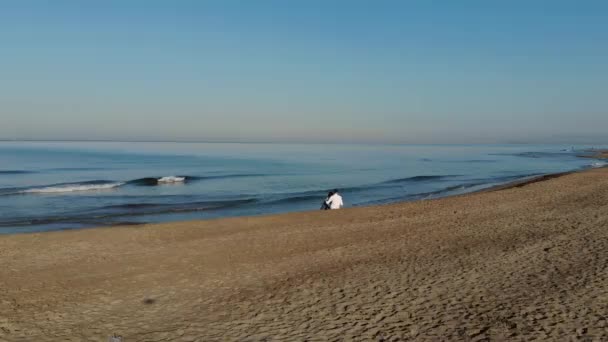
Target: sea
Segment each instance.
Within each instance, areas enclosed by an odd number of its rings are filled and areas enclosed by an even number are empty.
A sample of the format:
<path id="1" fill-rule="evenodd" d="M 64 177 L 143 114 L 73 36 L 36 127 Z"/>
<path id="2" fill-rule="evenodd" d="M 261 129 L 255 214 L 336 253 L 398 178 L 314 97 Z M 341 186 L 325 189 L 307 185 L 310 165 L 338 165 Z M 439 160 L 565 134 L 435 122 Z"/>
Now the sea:
<path id="1" fill-rule="evenodd" d="M 470 192 L 538 175 L 605 166 L 605 161 L 578 157 L 591 148 L 606 148 L 606 146 L 558 145 L 411 145 L 224 143 L 116 142 L 7 142 L 0 142 L 0 234 L 24 233 L 106 226 L 138 225 L 145 223 L 165 222 L 318 210 L 328 191 L 338 189 L 343 196 L 346 207 L 368 206 L 407 201 L 426 200 Z"/>

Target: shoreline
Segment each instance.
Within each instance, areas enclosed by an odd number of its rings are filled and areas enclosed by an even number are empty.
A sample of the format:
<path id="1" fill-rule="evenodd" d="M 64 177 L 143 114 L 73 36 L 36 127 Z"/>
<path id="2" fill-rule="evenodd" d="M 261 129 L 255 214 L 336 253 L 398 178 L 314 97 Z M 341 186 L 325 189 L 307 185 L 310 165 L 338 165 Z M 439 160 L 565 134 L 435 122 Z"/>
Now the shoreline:
<path id="1" fill-rule="evenodd" d="M 154 224 L 0 236 L 0 341 L 34 340 L 38 341 L 77 340 L 105 341 L 114 333 L 124 336 L 125 341 L 154 340 L 208 341 L 223 340 L 330 340 L 334 339 L 439 340 L 528 340 L 534 338 L 561 340 L 573 338 L 608 339 L 604 297 L 608 299 L 608 259 L 607 168 L 594 168 L 503 189 L 430 200 L 337 210 Z"/>
<path id="2" fill-rule="evenodd" d="M 367 208 L 371 208 L 433 200 L 456 197 L 467 196 L 479 193 L 490 192 L 522 187 L 533 183 L 542 182 L 551 179 L 598 168 L 598 167 L 586 167 L 588 168 L 552 173 L 542 174 L 534 176 L 527 176 L 501 184 L 489 186 L 489 187 L 462 193 L 426 199 L 425 198 L 412 200 L 408 200 L 378 204 L 367 205 L 361 206 L 347 207 L 348 209 Z M 32 231 L 4 233 L 0 232 L 0 238 L 4 236 L 28 234 L 45 234 L 57 232 L 75 231 L 97 229 L 103 229 L 116 228 L 121 229 L 127 227 L 138 227 L 154 225 L 165 225 L 174 224 L 193 223 L 201 221 L 212 221 L 236 218 L 245 218 L 268 217 L 278 215 L 284 215 L 300 213 L 313 213 L 319 210 L 305 210 L 303 211 L 290 211 L 277 213 L 253 215 L 233 216 L 228 216 L 215 218 L 187 220 L 181 220 L 162 222 L 133 222 L 119 223 L 108 225 L 76 228 L 58 229 L 43 231 Z M 608 159 L 608 151 L 603 151 L 600 153 L 605 153 Z M 583 158 L 602 159 L 589 156 Z M 599 168 L 604 168 L 608 166 L 603 166 Z"/>
<path id="3" fill-rule="evenodd" d="M 303 188 L 308 191 L 301 191 L 297 188 L 278 186 L 286 192 L 260 191 L 254 190 L 245 194 L 241 192 L 248 186 L 232 188 L 230 184 L 221 184 L 229 189 L 230 196 L 206 196 L 205 184 L 193 184 L 187 188 L 177 189 L 176 194 L 187 195 L 183 198 L 149 198 L 146 188 L 134 187 L 149 184 L 149 180 L 162 177 L 145 177 L 147 173 L 138 172 L 137 175 L 104 177 L 86 176 L 89 181 L 69 183 L 56 183 L 72 177 L 58 179 L 34 186 L 23 185 L 13 188 L 3 188 L 1 195 L 32 195 L 31 200 L 23 198 L 23 202 L 40 203 L 39 213 L 27 215 L 20 206 L 21 199 L 1 196 L 1 205 L 8 209 L 0 229 L 0 235 L 23 234 L 64 230 L 94 229 L 100 227 L 120 227 L 124 225 L 138 226 L 148 224 L 205 220 L 216 218 L 267 215 L 293 212 L 314 211 L 324 195 L 322 190 L 314 191 L 308 189 L 320 189 L 318 184 Z M 369 206 L 432 199 L 503 188 L 527 180 L 530 175 L 538 172 L 539 168 L 521 167 L 505 165 L 490 165 L 488 170 L 477 173 L 477 177 L 468 177 L 464 171 L 461 175 L 447 175 L 439 177 L 427 186 L 427 174 L 434 175 L 434 170 L 418 171 L 419 176 L 391 179 L 382 184 L 387 176 L 376 176 L 366 180 L 360 179 L 345 190 L 347 198 L 352 196 L 352 206 Z M 560 167 L 540 167 L 540 170 L 578 169 L 585 164 L 596 167 L 604 165 L 604 161 L 590 162 L 576 156 L 576 151 L 585 152 L 584 147 L 577 150 L 553 150 L 557 157 L 565 151 L 566 159 L 579 159 Z M 66 210 L 53 210 L 54 199 L 45 200 L 47 193 L 54 195 L 56 191 L 58 196 L 57 201 L 63 201 L 74 193 L 74 200 L 82 196 L 82 201 L 77 200 L 67 204 Z M 111 187 L 117 192 L 104 201 L 105 195 L 94 190 Z M 194 170 L 187 181 L 204 180 L 208 176 L 197 176 Z M 38 175 L 27 175 L 28 184 L 38 184 Z M 122 196 L 137 193 L 142 198 L 132 199 Z M 532 158 L 546 155 L 531 153 Z M 33 173 L 28 170 L 10 172 Z M 498 170 L 510 171 L 504 174 Z M 160 194 L 165 189 L 158 188 Z M 34 204 L 32 210 L 38 209 Z M 9 214 L 13 211 L 20 214 Z M 447 169 L 441 173 L 449 173 Z"/>
<path id="4" fill-rule="evenodd" d="M 477 191 L 478 192 L 493 191 L 497 191 L 514 188 L 522 187 L 531 184 L 565 176 L 571 174 L 577 173 L 600 168 L 607 168 L 608 165 L 597 167 L 589 166 L 585 168 L 561 172 L 543 174 L 512 181 L 505 184 L 495 186 Z M 597 159 L 599 160 L 604 159 L 608 159 L 608 150 L 599 149 L 601 150 L 590 150 L 585 152 L 595 153 L 591 155 L 579 155 L 580 158 Z M 476 193 L 475 191 L 470 193 Z"/>
<path id="5" fill-rule="evenodd" d="M 553 179 L 580 172 L 584 172 L 594 168 L 585 168 L 587 169 L 576 170 L 561 172 L 544 174 L 528 177 L 524 177 L 521 179 L 515 180 L 507 183 L 494 186 L 488 188 L 473 192 L 464 194 L 463 195 L 478 193 L 498 191 L 516 188 L 520 188 L 528 185 Z"/>
<path id="6" fill-rule="evenodd" d="M 608 167 L 607 166 L 594 167 L 590 166 L 582 169 L 576 169 L 568 171 L 535 175 L 536 176 L 526 176 L 501 184 L 494 185 L 481 189 L 427 199 L 423 198 L 412 200 L 407 200 L 378 204 L 349 207 L 347 208 L 354 208 L 379 207 L 398 204 L 441 199 L 446 198 L 465 196 L 478 193 L 497 191 L 513 188 L 522 187 L 533 183 L 540 182 L 574 173 L 583 172 L 591 169 Z M 226 219 L 233 218 L 245 218 L 266 217 L 276 215 L 282 215 L 296 213 L 311 213 L 318 210 L 305 210 L 303 211 L 292 211 L 254 215 L 232 216 L 228 216 L 215 218 L 171 221 L 161 222 L 121 222 L 108 225 L 61 229 L 56 229 L 45 231 L 29 231 L 4 233 L 0 232 L 0 238 L 5 235 L 38 234 L 43 234 L 57 232 L 112 228 L 137 227 L 151 225 L 205 221 Z M 591 156 L 579 156 L 580 158 L 599 159 L 608 159 L 608 150 L 600 150 L 596 152 L 598 153 Z"/>

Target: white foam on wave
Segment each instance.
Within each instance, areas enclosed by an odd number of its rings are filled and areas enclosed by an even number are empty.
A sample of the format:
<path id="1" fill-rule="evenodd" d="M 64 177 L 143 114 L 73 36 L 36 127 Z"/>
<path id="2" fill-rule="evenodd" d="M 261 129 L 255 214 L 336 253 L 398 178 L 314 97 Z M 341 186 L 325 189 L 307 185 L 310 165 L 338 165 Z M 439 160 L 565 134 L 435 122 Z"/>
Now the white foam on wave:
<path id="1" fill-rule="evenodd" d="M 180 183 L 185 181 L 186 179 L 186 177 L 173 176 L 166 176 L 158 179 L 158 183 Z"/>
<path id="2" fill-rule="evenodd" d="M 603 167 L 608 165 L 608 163 L 604 161 L 600 161 L 596 162 L 594 162 L 590 165 L 592 166 L 590 167 L 597 168 Z"/>
<path id="3" fill-rule="evenodd" d="M 51 186 L 47 187 L 27 189 L 20 192 L 22 193 L 58 193 L 67 192 L 88 191 L 103 190 L 115 188 L 125 184 L 121 182 L 119 183 L 93 184 L 81 185 L 76 184 L 60 186 Z"/>

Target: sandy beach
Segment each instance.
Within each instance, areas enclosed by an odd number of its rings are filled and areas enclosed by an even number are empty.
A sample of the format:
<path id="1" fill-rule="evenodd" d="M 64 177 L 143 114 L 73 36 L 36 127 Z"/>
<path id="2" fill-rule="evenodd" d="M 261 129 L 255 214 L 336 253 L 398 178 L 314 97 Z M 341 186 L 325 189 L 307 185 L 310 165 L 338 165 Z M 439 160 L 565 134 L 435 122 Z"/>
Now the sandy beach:
<path id="1" fill-rule="evenodd" d="M 0 236 L 0 341 L 105 341 L 114 333 L 123 336 L 123 341 L 384 341 L 448 341 L 608 340 L 608 169 L 602 167 L 500 190 L 434 200 L 324 212 L 319 211 L 271 216 Z"/>

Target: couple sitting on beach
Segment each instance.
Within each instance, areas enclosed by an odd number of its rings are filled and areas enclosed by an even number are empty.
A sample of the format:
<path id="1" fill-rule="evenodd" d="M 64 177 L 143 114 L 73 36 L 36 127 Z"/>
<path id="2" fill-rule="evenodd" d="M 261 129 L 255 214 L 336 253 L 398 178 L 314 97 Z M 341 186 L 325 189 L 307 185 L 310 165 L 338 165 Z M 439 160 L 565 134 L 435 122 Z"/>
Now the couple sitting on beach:
<path id="1" fill-rule="evenodd" d="M 321 207 L 321 210 L 329 210 L 338 209 L 342 208 L 344 204 L 341 196 L 338 192 L 338 190 L 334 190 L 329 192 Z"/>

